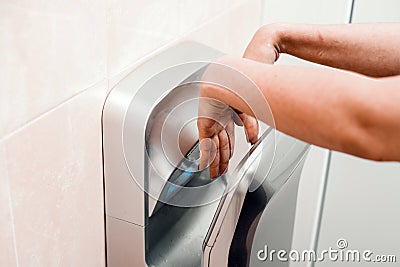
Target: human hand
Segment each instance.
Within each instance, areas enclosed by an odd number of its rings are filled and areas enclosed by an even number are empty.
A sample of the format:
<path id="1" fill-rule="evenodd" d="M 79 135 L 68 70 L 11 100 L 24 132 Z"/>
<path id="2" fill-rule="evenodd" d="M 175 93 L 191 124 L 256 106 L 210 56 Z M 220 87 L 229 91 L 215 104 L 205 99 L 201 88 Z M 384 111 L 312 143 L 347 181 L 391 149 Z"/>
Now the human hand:
<path id="1" fill-rule="evenodd" d="M 204 98 L 200 100 L 199 111 L 199 117 L 197 123 L 199 135 L 200 147 L 200 170 L 210 166 L 210 177 L 215 178 L 224 173 L 227 169 L 229 161 L 233 154 L 234 148 L 234 122 L 244 126 L 248 141 L 253 144 L 258 140 L 258 121 L 253 117 L 244 113 L 237 113 L 224 103 L 217 100 L 212 97 L 218 94 L 218 90 L 225 90 L 208 84 L 203 84 L 200 88 L 200 96 Z M 260 28 L 254 35 L 245 52 L 243 57 L 249 59 L 263 63 L 273 64 L 278 59 L 280 51 L 279 43 L 278 24 L 270 24 Z"/>
<path id="2" fill-rule="evenodd" d="M 206 84 L 201 86 L 200 93 L 199 116 L 197 122 L 200 145 L 200 170 L 209 166 L 210 174 L 210 178 L 215 178 L 226 172 L 230 160 L 234 151 L 234 123 L 240 125 L 244 125 L 248 141 L 253 144 L 258 140 L 258 124 L 256 119 L 244 113 L 237 114 L 234 110 L 225 104 L 211 97 L 217 86 Z"/>

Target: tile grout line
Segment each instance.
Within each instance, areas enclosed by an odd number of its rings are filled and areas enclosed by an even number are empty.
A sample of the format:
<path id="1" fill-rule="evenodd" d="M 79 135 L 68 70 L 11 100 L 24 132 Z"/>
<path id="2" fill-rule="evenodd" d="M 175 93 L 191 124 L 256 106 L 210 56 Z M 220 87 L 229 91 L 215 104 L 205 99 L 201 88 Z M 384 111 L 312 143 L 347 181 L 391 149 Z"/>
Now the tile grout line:
<path id="1" fill-rule="evenodd" d="M 159 47 L 127 66 L 121 71 L 120 71 L 112 76 L 114 77 L 119 75 L 130 69 L 136 65 L 142 63 L 140 59 L 146 59 L 148 55 L 152 55 L 156 54 L 164 48 L 179 41 L 179 40 L 184 39 L 192 33 L 202 28 L 208 24 L 227 14 L 233 10 L 248 3 L 249 1 L 242 1 L 233 5 L 211 18 L 203 22 L 184 33 L 171 40 L 165 44 Z M 108 63 L 109 59 L 107 56 L 106 61 L 106 76 L 99 81 L 92 84 L 80 91 L 63 100 L 59 103 L 51 107 L 47 110 L 28 120 L 19 125 L 8 133 L 1 137 L 0 138 L 0 142 L 4 141 L 14 134 L 42 117 L 46 114 L 56 109 L 60 106 L 64 104 L 77 96 L 85 92 L 91 88 L 97 85 L 106 80 L 110 80 L 112 77 L 109 77 L 108 68 Z M 109 85 L 108 85 L 106 90 L 110 90 Z M 107 21 L 107 11 L 105 15 Z M 108 51 L 108 41 L 106 45 Z"/>
<path id="2" fill-rule="evenodd" d="M 108 82 L 109 78 L 108 77 L 104 77 L 103 79 L 99 81 L 94 83 L 80 91 L 67 98 L 58 104 L 49 108 L 49 109 L 43 112 L 23 123 L 18 126 L 10 132 L 1 137 L 0 138 L 0 143 L 5 141 L 16 133 L 20 131 L 39 120 L 43 117 L 47 115 L 48 113 L 53 111 L 72 100 L 80 95 L 97 86 L 104 82 L 107 82 L 107 88 L 108 86 Z"/>
<path id="3" fill-rule="evenodd" d="M 11 227 L 13 242 L 15 258 L 16 262 L 16 266 L 19 267 L 19 260 L 17 248 L 16 234 L 14 220 L 14 211 L 12 203 L 11 190 L 9 179 L 7 164 L 7 157 L 5 157 L 5 166 L 6 164 L 5 172 L 7 173 L 5 173 L 7 181 L 8 197 L 8 201 L 10 216 L 11 223 Z M 4 153 L 7 154 L 6 148 L 4 148 Z"/>
<path id="4" fill-rule="evenodd" d="M 122 75 L 125 73 L 126 75 L 120 79 L 115 84 L 119 82 L 131 71 L 135 69 L 157 54 L 174 45 L 181 41 L 187 41 L 187 38 L 191 36 L 194 33 L 202 29 L 208 25 L 216 21 L 222 17 L 230 13 L 234 10 L 243 6 L 250 3 L 255 2 L 254 0 L 249 0 L 245 1 L 243 1 L 235 4 L 231 6 L 219 13 L 205 21 L 194 27 L 187 30 L 186 32 L 182 33 L 156 48 L 143 55 L 131 62 L 121 70 L 116 73 L 111 75 L 107 74 L 108 79 L 111 80 L 115 77 Z M 111 90 L 111 88 L 108 89 Z"/>
<path id="5" fill-rule="evenodd" d="M 195 27 L 171 40 L 143 56 L 130 64 L 117 73 L 112 75 L 112 77 L 109 76 L 108 69 L 108 63 L 109 59 L 107 55 L 106 61 L 107 63 L 106 72 L 106 76 L 101 80 L 90 85 L 89 86 L 65 99 L 61 102 L 25 122 L 19 125 L 8 133 L 1 137 L 0 138 L 0 143 L 4 141 L 9 138 L 15 133 L 21 130 L 32 123 L 36 121 L 48 113 L 56 109 L 60 106 L 68 102 L 72 99 L 104 81 L 107 80 L 107 92 L 112 88 L 109 88 L 109 80 L 128 71 L 133 68 L 133 69 L 145 62 L 147 58 L 155 55 L 164 49 L 172 44 L 176 43 L 190 35 L 191 33 L 195 32 L 210 23 L 222 16 L 228 13 L 234 9 L 239 7 L 245 3 L 240 3 L 230 7 L 226 10 Z M 108 42 L 107 44 L 107 50 L 108 48 Z"/>

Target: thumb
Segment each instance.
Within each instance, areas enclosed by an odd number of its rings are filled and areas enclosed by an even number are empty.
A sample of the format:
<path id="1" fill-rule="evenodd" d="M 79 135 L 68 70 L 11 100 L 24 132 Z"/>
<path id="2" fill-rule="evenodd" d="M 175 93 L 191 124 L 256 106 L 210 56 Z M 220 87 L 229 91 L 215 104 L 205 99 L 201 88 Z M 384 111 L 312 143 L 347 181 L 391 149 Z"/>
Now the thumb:
<path id="1" fill-rule="evenodd" d="M 251 116 L 244 113 L 242 113 L 238 115 L 241 119 L 243 123 L 246 132 L 246 136 L 249 142 L 250 142 L 253 144 L 257 142 L 258 138 L 258 134 L 259 128 L 258 124 L 257 119 Z"/>

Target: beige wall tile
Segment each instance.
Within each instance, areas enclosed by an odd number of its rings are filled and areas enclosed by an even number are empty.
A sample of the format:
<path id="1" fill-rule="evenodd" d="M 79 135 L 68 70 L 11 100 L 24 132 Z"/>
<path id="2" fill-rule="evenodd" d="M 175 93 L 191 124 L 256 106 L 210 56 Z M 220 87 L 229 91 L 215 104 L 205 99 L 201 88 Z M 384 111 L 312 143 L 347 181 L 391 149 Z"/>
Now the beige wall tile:
<path id="1" fill-rule="evenodd" d="M 199 15 L 197 19 L 201 22 L 196 26 L 190 20 L 190 15 L 186 14 L 184 10 L 189 8 L 184 4 L 180 3 L 180 11 L 182 24 L 192 23 L 192 28 L 185 27 L 185 30 L 181 29 L 179 33 L 183 36 L 174 40 L 166 41 L 165 46 L 158 46 L 156 49 L 147 51 L 143 50 L 145 54 L 131 64 L 129 63 L 133 57 L 125 63 L 130 65 L 126 68 L 120 67 L 113 70 L 118 73 L 109 77 L 109 88 L 112 88 L 135 68 L 163 49 L 174 45 L 178 42 L 187 41 L 196 41 L 215 48 L 226 53 L 238 55 L 242 55 L 253 34 L 257 30 L 260 25 L 261 19 L 261 0 L 236 0 L 229 3 L 232 5 L 224 1 L 213 3 L 213 5 L 219 4 L 218 15 L 215 10 L 210 12 L 214 17 L 210 19 L 206 19 Z M 209 13 L 208 18 L 212 17 Z M 186 15 L 181 15 L 183 12 Z"/>
<path id="2" fill-rule="evenodd" d="M 71 1 L 0 1 L 0 49 L 1 53 L 0 70 L 1 87 L 0 94 L 0 138 L 32 119 L 56 106 L 72 96 L 98 82 L 106 76 L 106 39 L 105 0 Z"/>
<path id="3" fill-rule="evenodd" d="M 14 213 L 15 234 L 19 262 L 21 266 L 103 266 L 105 261 L 104 250 L 104 219 L 102 167 L 101 128 L 101 114 L 106 92 L 107 82 L 104 81 L 37 119 L 20 130 L 5 140 L 12 206 Z"/>
<path id="4" fill-rule="evenodd" d="M 251 0 L 244 3 L 240 3 L 226 12 L 217 17 L 205 25 L 191 32 L 184 40 L 191 40 L 206 44 L 219 50 L 225 53 L 239 56 L 243 55 L 244 51 L 254 34 L 261 24 L 261 18 L 262 2 L 259 0 Z"/>
<path id="5" fill-rule="evenodd" d="M 9 186 L 6 165 L 5 149 L 4 142 L 0 142 L 0 252 L 0 266 L 8 266 L 10 267 L 17 266 L 16 258 L 16 254 L 14 242 L 13 237 L 13 223 L 12 212 L 10 204 L 9 193 Z"/>
<path id="6" fill-rule="evenodd" d="M 213 0 L 204 0 L 200 1 L 196 0 L 180 0 L 178 7 L 177 14 L 179 17 L 179 32 L 181 35 L 198 28 L 201 27 L 211 19 L 224 15 L 232 9 L 244 3 L 249 3 L 255 0 L 221 0 L 217 1 Z M 243 14 L 242 18 L 243 18 L 242 22 L 246 22 L 246 14 Z"/>
<path id="7" fill-rule="evenodd" d="M 0 64 L 0 77 L 3 81 L 0 100 L 0 171 L 5 168 L 8 173 L 11 205 L 8 205 L 8 191 L 1 192 L 0 208 L 9 207 L 0 211 L 6 220 L 0 222 L 0 230 L 5 232 L 7 257 L 0 258 L 0 266 L 13 266 L 18 258 L 20 266 L 105 266 L 104 231 L 101 144 L 101 112 L 107 90 L 107 80 L 81 93 L 80 92 L 106 76 L 122 78 L 121 71 L 136 64 L 156 50 L 177 41 L 195 40 L 204 42 L 226 52 L 240 55 L 260 22 L 260 0 L 251 0 L 249 5 L 239 5 L 246 0 L 225 1 L 185 1 L 181 0 L 165 1 L 157 0 L 145 1 L 107 0 L 107 10 L 105 1 L 94 1 L 79 2 L 75 0 L 64 4 L 42 1 L 20 4 L 0 2 L 0 49 L 9 52 Z M 1 159 L 1 143 L 5 148 L 7 163 Z M 12 225 L 15 229 L 15 244 L 18 257 L 15 256 Z"/>
<path id="8" fill-rule="evenodd" d="M 141 57 L 165 44 L 178 36 L 179 20 L 177 13 L 179 2 L 178 0 L 165 1 L 159 0 L 142 1 L 140 0 L 107 0 L 107 28 L 108 60 L 108 75 L 111 77 L 131 65 Z"/>
<path id="9" fill-rule="evenodd" d="M 245 0 L 226 1 L 228 0 L 221 1 L 173 0 L 169 1 L 157 0 L 146 1 L 136 0 L 107 0 L 108 62 L 108 74 L 110 78 L 131 66 L 142 57 L 173 41 L 198 27 L 235 5 Z"/>

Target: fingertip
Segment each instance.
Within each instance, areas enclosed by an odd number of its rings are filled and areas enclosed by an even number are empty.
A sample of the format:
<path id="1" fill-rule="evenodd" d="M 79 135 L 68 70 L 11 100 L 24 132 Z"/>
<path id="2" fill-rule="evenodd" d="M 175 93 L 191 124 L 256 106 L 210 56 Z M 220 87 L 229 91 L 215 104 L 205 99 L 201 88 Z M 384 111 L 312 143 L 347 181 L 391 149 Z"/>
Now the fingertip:
<path id="1" fill-rule="evenodd" d="M 252 128 L 254 129 L 249 129 L 248 133 L 249 137 L 248 135 L 249 142 L 253 144 L 257 142 L 258 140 L 258 128 Z"/>
<path id="2" fill-rule="evenodd" d="M 226 173 L 228 169 L 228 164 L 223 164 L 225 165 L 222 165 L 220 169 L 219 174 L 222 175 Z"/>
<path id="3" fill-rule="evenodd" d="M 250 140 L 251 145 L 254 145 L 258 140 L 258 136 L 253 136 Z"/>
<path id="4" fill-rule="evenodd" d="M 198 167 L 200 171 L 205 170 L 203 169 L 207 168 L 208 164 L 208 157 L 203 153 L 205 152 L 201 151 L 200 152 L 199 164 Z"/>
<path id="5" fill-rule="evenodd" d="M 219 170 L 215 168 L 210 168 L 210 178 L 213 179 L 217 178 L 219 175 Z"/>

